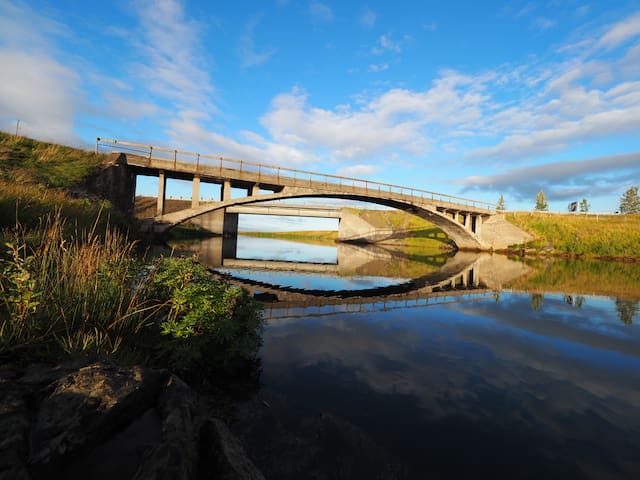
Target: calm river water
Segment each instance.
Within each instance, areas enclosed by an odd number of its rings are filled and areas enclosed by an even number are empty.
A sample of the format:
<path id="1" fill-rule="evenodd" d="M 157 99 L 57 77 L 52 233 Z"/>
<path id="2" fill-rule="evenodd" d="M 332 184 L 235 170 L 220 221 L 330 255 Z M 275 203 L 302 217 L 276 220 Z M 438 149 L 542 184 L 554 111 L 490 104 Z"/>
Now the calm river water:
<path id="1" fill-rule="evenodd" d="M 269 301 L 265 306 L 264 344 L 259 353 L 262 367 L 261 388 L 255 399 L 241 405 L 234 431 L 241 437 L 249 453 L 268 479 L 414 479 L 437 478 L 603 478 L 640 479 L 640 265 L 607 263 L 522 262 L 495 255 L 417 256 L 378 247 L 317 247 L 297 243 L 239 237 L 234 259 L 213 258 L 210 263 Z M 204 258 L 215 248 L 203 244 L 198 247 Z"/>

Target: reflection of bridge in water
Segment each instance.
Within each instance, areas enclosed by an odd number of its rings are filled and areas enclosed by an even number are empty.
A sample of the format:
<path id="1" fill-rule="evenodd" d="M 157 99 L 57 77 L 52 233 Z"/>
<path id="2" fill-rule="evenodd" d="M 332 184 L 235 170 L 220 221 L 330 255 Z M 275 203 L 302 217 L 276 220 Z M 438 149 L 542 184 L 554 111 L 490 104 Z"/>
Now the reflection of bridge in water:
<path id="1" fill-rule="evenodd" d="M 459 253 L 437 271 L 397 285 L 356 290 L 333 291 L 329 290 L 313 290 L 291 287 L 284 287 L 231 275 L 223 275 L 234 284 L 248 290 L 258 299 L 264 301 L 264 314 L 266 319 L 289 318 L 330 315 L 341 313 L 362 313 L 400 308 L 422 307 L 430 305 L 475 300 L 489 297 L 505 283 L 526 273 L 531 270 L 525 265 L 497 255 L 479 255 Z"/>

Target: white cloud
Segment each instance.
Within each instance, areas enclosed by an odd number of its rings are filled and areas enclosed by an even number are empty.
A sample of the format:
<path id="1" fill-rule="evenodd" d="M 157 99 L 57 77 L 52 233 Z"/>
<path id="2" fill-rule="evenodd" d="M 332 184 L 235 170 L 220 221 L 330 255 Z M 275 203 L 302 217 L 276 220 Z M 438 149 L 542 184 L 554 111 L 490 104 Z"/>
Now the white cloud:
<path id="1" fill-rule="evenodd" d="M 50 37 L 62 37 L 70 35 L 68 29 L 61 23 L 21 3 L 2 0 L 0 4 L 0 39 L 5 47 L 12 47 L 19 50 L 31 50 L 36 49 L 50 51 L 52 47 Z"/>
<path id="2" fill-rule="evenodd" d="M 614 25 L 601 37 L 597 43 L 597 46 L 609 49 L 614 48 L 634 37 L 640 35 L 640 12 Z"/>
<path id="3" fill-rule="evenodd" d="M 282 166 L 294 166 L 312 163 L 318 159 L 313 154 L 289 145 L 271 142 L 252 132 L 242 132 L 242 136 L 250 143 L 242 143 L 223 135 L 209 130 L 203 123 L 202 115 L 197 112 L 183 112 L 180 116 L 172 120 L 169 125 L 172 145 L 180 149 L 189 149 L 193 146 L 207 145 L 206 154 L 220 155 L 226 157 L 268 164 L 276 164 Z"/>
<path id="4" fill-rule="evenodd" d="M 238 51 L 241 57 L 241 64 L 243 68 L 262 65 L 266 63 L 276 52 L 276 49 L 269 47 L 266 48 L 261 52 L 256 51 L 255 42 L 255 30 L 264 15 L 260 13 L 253 16 L 247 23 L 245 27 L 245 30 L 239 41 Z"/>
<path id="5" fill-rule="evenodd" d="M 387 70 L 390 66 L 386 63 L 380 63 L 378 64 L 370 64 L 368 68 L 368 71 L 373 72 L 381 72 Z"/>
<path id="6" fill-rule="evenodd" d="M 377 14 L 372 10 L 367 7 L 359 18 L 359 22 L 364 26 L 368 28 L 374 28 L 377 18 Z"/>
<path id="7" fill-rule="evenodd" d="M 312 2 L 309 6 L 309 13 L 313 21 L 330 22 L 334 19 L 334 15 L 332 9 L 328 6 L 320 2 Z"/>
<path id="8" fill-rule="evenodd" d="M 81 101 L 80 78 L 76 72 L 43 53 L 25 53 L 3 48 L 0 52 L 0 64 L 11 68 L 0 68 L 0 119 L 5 130 L 10 130 L 9 126 L 20 120 L 20 132 L 28 136 L 77 144 L 78 138 L 74 131 L 74 119 L 77 104 Z"/>
<path id="9" fill-rule="evenodd" d="M 344 167 L 337 170 L 336 174 L 341 176 L 350 177 L 365 178 L 370 176 L 379 170 L 379 166 L 373 165 L 358 164 L 350 166 Z"/>
<path id="10" fill-rule="evenodd" d="M 181 109 L 196 107 L 206 111 L 216 111 L 211 99 L 215 89 L 207 72 L 207 61 L 200 53 L 203 49 L 199 39 L 200 25 L 192 20 L 187 19 L 181 2 L 177 0 L 141 0 L 135 3 L 135 11 L 141 26 L 142 40 L 136 45 L 145 57 L 141 65 L 137 64 L 134 71 L 147 88 L 163 99 L 171 99 Z"/>
<path id="11" fill-rule="evenodd" d="M 76 69 L 57 58 L 56 41 L 59 37 L 67 37 L 72 36 L 64 25 L 55 20 L 49 18 L 21 3 L 2 1 L 0 5 L 0 45 L 0 91 L 0 127 L 6 130 L 13 131 L 18 120 L 20 124 L 20 134 L 50 140 L 57 140 L 78 145 L 79 139 L 75 131 L 74 118 L 85 99 L 81 89 L 82 80 Z"/>
<path id="12" fill-rule="evenodd" d="M 435 21 L 431 21 L 431 22 L 424 23 L 422 26 L 423 29 L 427 31 L 433 31 L 437 30 L 438 26 L 438 25 Z"/>
<path id="13" fill-rule="evenodd" d="M 369 99 L 356 107 L 342 105 L 331 110 L 313 107 L 308 102 L 308 95 L 303 90 L 295 89 L 288 93 L 278 95 L 272 102 L 271 110 L 260 120 L 276 141 L 311 149 L 329 149 L 332 159 L 355 159 L 375 156 L 396 148 L 420 156 L 428 151 L 432 141 L 425 133 L 425 128 L 438 130 L 445 127 L 448 134 L 456 132 L 458 126 L 465 126 L 480 118 L 479 106 L 487 99 L 482 92 L 482 86 L 478 79 L 459 75 L 454 72 L 444 72 L 430 89 L 417 92 L 405 89 L 393 89 Z"/>
<path id="14" fill-rule="evenodd" d="M 616 193 L 623 178 L 632 178 L 640 174 L 640 151 L 631 153 L 599 157 L 582 160 L 553 162 L 532 166 L 507 169 L 504 173 L 482 176 L 472 176 L 458 180 L 457 183 L 465 186 L 464 191 L 481 190 L 511 192 L 514 197 L 521 200 L 532 198 L 542 188 L 550 199 L 569 199 L 581 196 L 590 198 L 597 195 Z"/>
<path id="15" fill-rule="evenodd" d="M 402 42 L 396 40 L 392 38 L 392 34 L 388 33 L 380 36 L 378 40 L 378 44 L 372 48 L 371 52 L 376 55 L 381 55 L 387 52 L 390 52 L 398 54 L 402 52 Z"/>
<path id="16" fill-rule="evenodd" d="M 539 29 L 543 30 L 547 30 L 555 26 L 557 23 L 553 20 L 546 17 L 541 16 L 537 16 L 533 21 L 534 26 Z"/>

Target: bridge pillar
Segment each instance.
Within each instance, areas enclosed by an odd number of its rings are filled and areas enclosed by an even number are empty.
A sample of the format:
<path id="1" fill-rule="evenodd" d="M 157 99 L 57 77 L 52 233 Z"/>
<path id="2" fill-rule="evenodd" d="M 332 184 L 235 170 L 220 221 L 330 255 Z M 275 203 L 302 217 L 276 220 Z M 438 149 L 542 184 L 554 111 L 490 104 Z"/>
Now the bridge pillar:
<path id="1" fill-rule="evenodd" d="M 255 185 L 254 183 L 248 192 L 248 196 L 258 196 L 259 194 L 260 188 L 259 184 L 256 183 Z"/>
<path id="2" fill-rule="evenodd" d="M 222 186 L 221 191 L 221 201 L 231 200 L 231 184 L 230 180 L 225 180 Z"/>
<path id="3" fill-rule="evenodd" d="M 474 218 L 473 227 L 475 227 L 471 230 L 477 235 L 480 235 L 481 231 L 482 223 L 482 216 L 480 215 L 475 215 Z"/>
<path id="4" fill-rule="evenodd" d="M 191 208 L 195 208 L 199 207 L 200 187 L 200 176 L 195 175 L 193 179 L 192 184 L 192 195 Z"/>
<path id="5" fill-rule="evenodd" d="M 165 199 L 166 191 L 166 178 L 164 170 L 159 170 L 159 181 L 157 202 L 156 211 L 156 216 L 160 216 L 164 214 Z"/>
<path id="6" fill-rule="evenodd" d="M 464 224 L 465 229 L 469 230 L 473 229 L 471 227 L 471 216 L 469 213 L 465 213 L 464 216 Z"/>

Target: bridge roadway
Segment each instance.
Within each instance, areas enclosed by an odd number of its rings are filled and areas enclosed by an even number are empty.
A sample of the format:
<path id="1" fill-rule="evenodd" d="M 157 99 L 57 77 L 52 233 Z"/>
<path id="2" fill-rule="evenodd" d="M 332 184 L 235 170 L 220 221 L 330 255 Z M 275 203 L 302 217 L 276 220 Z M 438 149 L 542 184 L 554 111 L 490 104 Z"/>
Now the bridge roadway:
<path id="1" fill-rule="evenodd" d="M 149 227 L 154 231 L 163 231 L 175 225 L 199 216 L 213 212 L 221 212 L 221 222 L 226 223 L 226 209 L 236 206 L 274 200 L 310 197 L 339 198 L 369 202 L 404 210 L 427 219 L 442 229 L 460 248 L 482 250 L 505 248 L 512 243 L 520 243 L 528 235 L 497 216 L 494 204 L 424 190 L 371 181 L 325 174 L 237 160 L 107 139 L 97 138 L 96 151 L 109 151 L 117 158 L 116 163 L 134 173 L 133 188 L 135 192 L 135 174 L 159 176 L 159 186 L 156 215 Z M 164 213 L 164 207 L 167 177 L 192 181 L 193 190 L 191 207 L 178 212 Z M 199 193 L 201 182 L 222 184 L 220 202 L 200 204 Z M 241 188 L 247 190 L 247 196 L 231 199 L 231 188 Z M 234 224 L 232 220 L 229 226 L 224 226 L 223 233 L 237 235 L 237 216 Z M 127 197 L 135 198 L 136 193 L 127 192 Z M 483 228 L 483 224 L 488 224 L 488 228 Z"/>

